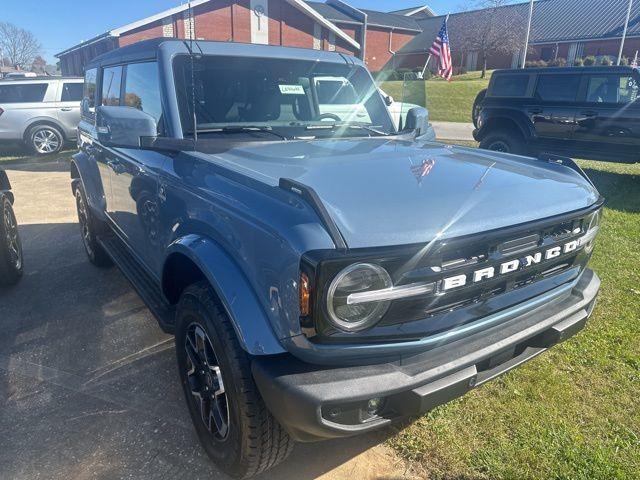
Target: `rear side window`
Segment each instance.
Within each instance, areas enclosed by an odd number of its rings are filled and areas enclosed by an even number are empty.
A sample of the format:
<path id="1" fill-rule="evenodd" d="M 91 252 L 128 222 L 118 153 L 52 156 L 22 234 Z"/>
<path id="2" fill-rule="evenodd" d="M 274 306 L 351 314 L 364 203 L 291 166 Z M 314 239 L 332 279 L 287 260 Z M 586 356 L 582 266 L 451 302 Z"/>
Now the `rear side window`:
<path id="1" fill-rule="evenodd" d="M 564 74 L 554 75 L 549 74 L 545 75 L 543 73 L 539 78 L 536 90 L 536 97 L 541 100 L 546 101 L 572 102 L 576 100 L 581 80 L 581 75 L 568 75 Z"/>
<path id="2" fill-rule="evenodd" d="M 83 95 L 83 83 L 63 83 L 63 89 L 61 99 L 62 102 L 81 102 Z"/>
<path id="3" fill-rule="evenodd" d="M 594 103 L 626 104 L 636 102 L 639 88 L 638 83 L 634 77 L 630 75 L 617 75 L 611 74 L 609 75 L 597 75 L 589 77 L 589 84 L 587 92 L 587 101 Z"/>
<path id="4" fill-rule="evenodd" d="M 157 64 L 153 62 L 146 63 L 131 64 L 127 66 L 125 85 L 124 105 L 138 109 L 143 111 L 154 117 L 159 122 L 162 112 L 159 82 L 159 76 Z"/>
<path id="5" fill-rule="evenodd" d="M 11 104 L 43 102 L 48 86 L 47 82 L 42 84 L 24 84 L 0 85 L 0 103 Z"/>
<path id="6" fill-rule="evenodd" d="M 491 95 L 497 97 L 522 97 L 526 96 L 530 77 L 529 75 L 517 74 L 510 75 L 499 75 L 494 78 Z"/>
<path id="7" fill-rule="evenodd" d="M 105 68 L 103 72 L 102 85 L 102 105 L 109 106 L 120 106 L 120 100 L 122 76 L 122 66 L 113 67 Z"/>

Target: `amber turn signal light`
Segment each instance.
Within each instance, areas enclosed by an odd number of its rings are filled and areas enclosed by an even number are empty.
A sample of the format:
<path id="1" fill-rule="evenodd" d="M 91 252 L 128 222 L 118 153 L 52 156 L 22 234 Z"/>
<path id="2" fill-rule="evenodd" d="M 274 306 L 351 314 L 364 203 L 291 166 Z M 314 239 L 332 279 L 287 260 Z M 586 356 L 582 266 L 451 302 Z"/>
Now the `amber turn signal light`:
<path id="1" fill-rule="evenodd" d="M 306 274 L 301 272 L 300 277 L 299 292 L 300 312 L 301 316 L 305 317 L 310 315 L 311 311 L 310 300 L 311 295 L 309 278 Z"/>

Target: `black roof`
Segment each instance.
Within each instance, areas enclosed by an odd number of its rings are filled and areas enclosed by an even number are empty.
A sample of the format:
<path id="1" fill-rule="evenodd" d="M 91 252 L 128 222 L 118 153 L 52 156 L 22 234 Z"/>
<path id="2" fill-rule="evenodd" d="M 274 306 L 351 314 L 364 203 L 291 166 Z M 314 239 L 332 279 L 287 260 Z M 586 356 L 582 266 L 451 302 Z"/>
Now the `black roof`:
<path id="1" fill-rule="evenodd" d="M 422 28 L 414 18 L 395 13 L 388 13 L 365 9 L 358 9 L 367 15 L 368 19 L 368 25 L 373 26 L 378 26 L 419 32 Z M 342 10 L 330 4 L 321 2 L 307 1 L 306 3 L 326 19 L 332 22 L 352 24 L 363 24 L 360 20 L 348 14 Z"/>
<path id="2" fill-rule="evenodd" d="M 531 35 L 531 44 L 538 44 L 559 42 L 621 38 L 627 10 L 629 4 L 628 0 L 537 0 L 534 5 L 534 11 Z M 421 53 L 427 51 L 436 37 L 444 19 L 444 15 L 416 20 L 423 31 L 400 50 L 400 53 Z M 512 25 L 516 22 L 527 22 L 529 2 L 509 5 L 496 8 L 499 24 Z M 456 37 L 462 29 L 467 17 L 479 14 L 479 10 L 451 14 L 448 23 L 452 49 L 456 49 Z M 636 1 L 633 6 L 628 33 L 629 37 L 640 36 L 640 2 Z"/>

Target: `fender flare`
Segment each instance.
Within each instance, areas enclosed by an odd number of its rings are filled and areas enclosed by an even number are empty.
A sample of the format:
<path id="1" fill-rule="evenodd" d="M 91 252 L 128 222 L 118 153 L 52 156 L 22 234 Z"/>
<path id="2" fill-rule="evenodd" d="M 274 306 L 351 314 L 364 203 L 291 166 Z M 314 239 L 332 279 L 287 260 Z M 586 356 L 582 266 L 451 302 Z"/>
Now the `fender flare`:
<path id="1" fill-rule="evenodd" d="M 105 213 L 106 207 L 104 191 L 100 175 L 97 164 L 84 152 L 80 152 L 72 156 L 70 167 L 71 181 L 71 188 L 74 195 L 77 187 L 80 182 L 83 184 L 87 198 L 88 205 L 93 215 L 102 222 L 107 220 Z"/>
<path id="2" fill-rule="evenodd" d="M 525 139 L 535 139 L 537 135 L 534 127 L 530 120 L 522 113 L 520 111 L 501 108 L 503 109 L 492 109 L 483 111 L 480 115 L 486 115 L 487 117 L 483 125 L 479 130 L 477 139 L 481 140 L 492 131 L 491 125 L 496 122 L 510 122 L 518 129 Z"/>
<path id="3" fill-rule="evenodd" d="M 228 254 L 214 241 L 201 235 L 189 234 L 176 240 L 169 245 L 165 259 L 165 263 L 173 254 L 180 254 L 186 256 L 199 268 L 215 291 L 233 325 L 242 348 L 251 355 L 270 355 L 281 354 L 286 352 L 274 333 L 269 318 L 262 307 L 252 287 L 241 270 Z M 162 285 L 164 285 L 164 277 L 165 273 L 163 269 Z"/>
<path id="4" fill-rule="evenodd" d="M 13 192 L 11 192 L 11 185 L 8 176 L 4 170 L 0 170 L 0 199 L 4 194 L 8 198 L 12 205 L 14 203 L 14 199 Z"/>

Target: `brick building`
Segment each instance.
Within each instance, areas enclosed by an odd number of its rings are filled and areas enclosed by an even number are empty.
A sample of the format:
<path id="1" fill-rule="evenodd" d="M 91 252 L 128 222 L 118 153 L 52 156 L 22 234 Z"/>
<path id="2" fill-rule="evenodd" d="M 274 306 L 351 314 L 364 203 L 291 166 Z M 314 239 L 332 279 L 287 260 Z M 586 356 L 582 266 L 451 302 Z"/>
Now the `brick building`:
<path id="1" fill-rule="evenodd" d="M 72 47 L 57 55 L 64 75 L 82 75 L 84 64 L 104 52 L 142 40 L 159 37 L 191 38 L 222 41 L 248 42 L 342 52 L 364 59 L 372 72 L 401 67 L 422 68 L 444 17 L 438 16 L 426 5 L 389 12 L 353 8 L 343 0 L 329 0 L 322 2 L 299 0 L 193 0 L 191 16 L 186 4 L 108 32 Z M 617 57 L 629 0 L 536 0 L 528 60 L 564 58 L 571 65 L 577 59 L 592 55 L 598 57 Z M 476 70 L 483 67 L 479 52 L 464 51 L 456 46 L 470 19 L 483 11 L 469 11 L 450 15 L 449 30 L 455 66 Z M 519 22 L 527 22 L 528 2 L 493 9 L 493 20 L 507 28 Z M 634 3 L 624 55 L 632 59 L 640 48 L 640 1 Z M 489 53 L 488 68 L 509 68 L 518 65 L 524 49 L 520 48 L 510 53 Z"/>
<path id="2" fill-rule="evenodd" d="M 56 55 L 60 60 L 63 75 L 81 75 L 84 67 L 90 60 L 107 51 L 146 39 L 161 37 L 257 43 L 343 52 L 365 59 L 372 71 L 381 70 L 390 62 L 396 52 L 422 31 L 417 20 L 434 14 L 428 7 L 421 7 L 397 13 L 390 13 L 356 9 L 340 0 L 329 0 L 325 3 L 299 0 L 193 0 L 191 15 L 187 4 L 182 5 L 108 32 L 74 46 Z"/>

